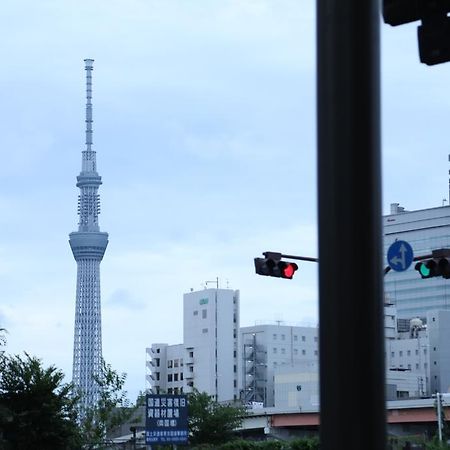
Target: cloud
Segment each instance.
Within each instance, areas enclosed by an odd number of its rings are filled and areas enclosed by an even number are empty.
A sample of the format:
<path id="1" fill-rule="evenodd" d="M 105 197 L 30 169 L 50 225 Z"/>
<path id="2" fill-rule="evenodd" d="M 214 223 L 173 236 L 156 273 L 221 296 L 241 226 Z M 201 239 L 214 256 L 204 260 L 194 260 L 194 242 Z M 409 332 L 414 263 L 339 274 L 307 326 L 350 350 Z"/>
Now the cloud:
<path id="1" fill-rule="evenodd" d="M 130 309 L 135 311 L 140 310 L 145 308 L 145 304 L 132 296 L 130 291 L 126 289 L 117 289 L 106 299 L 105 304 L 106 307 L 121 308 Z"/>

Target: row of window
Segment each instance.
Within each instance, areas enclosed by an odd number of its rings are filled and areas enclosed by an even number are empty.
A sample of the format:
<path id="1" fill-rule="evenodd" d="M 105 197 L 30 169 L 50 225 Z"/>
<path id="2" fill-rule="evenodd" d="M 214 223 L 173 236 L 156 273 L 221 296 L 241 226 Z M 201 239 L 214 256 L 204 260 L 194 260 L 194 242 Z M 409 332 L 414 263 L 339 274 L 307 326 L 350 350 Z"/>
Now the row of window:
<path id="1" fill-rule="evenodd" d="M 172 368 L 183 367 L 183 360 L 182 358 L 180 359 L 168 360 L 167 362 L 167 366 L 168 368 Z"/>
<path id="2" fill-rule="evenodd" d="M 415 369 L 418 370 L 420 369 L 420 364 L 418 363 L 415 364 Z M 409 370 L 412 370 L 412 366 L 411 364 L 407 364 L 407 367 L 405 367 Z M 423 364 L 423 368 L 425 371 L 428 367 L 428 364 L 426 363 Z M 399 368 L 404 368 L 404 365 L 400 363 Z"/>
<path id="3" fill-rule="evenodd" d="M 167 376 L 167 381 L 170 382 L 174 382 L 181 381 L 184 379 L 183 376 L 183 372 L 179 373 L 169 374 Z"/>
<path id="4" fill-rule="evenodd" d="M 294 355 L 298 355 L 299 353 L 299 349 L 296 348 L 292 350 Z M 278 354 L 278 349 L 279 348 L 275 347 L 273 349 L 273 354 Z M 285 348 L 281 348 L 280 351 L 281 354 L 286 354 L 286 350 Z M 306 354 L 306 350 L 302 348 L 301 353 L 304 357 Z M 314 350 L 314 355 L 317 356 L 318 354 L 318 350 Z"/>
<path id="5" fill-rule="evenodd" d="M 281 334 L 280 337 L 282 341 L 284 341 L 286 340 L 286 336 L 285 334 Z M 294 341 L 298 341 L 299 340 L 299 336 L 297 335 L 293 335 L 293 339 Z M 301 336 L 301 340 L 302 342 L 306 342 L 306 336 Z M 278 335 L 274 333 L 273 336 L 273 340 L 277 340 Z M 314 342 L 318 342 L 318 337 L 316 336 L 314 336 Z"/>
<path id="6" fill-rule="evenodd" d="M 401 350 L 398 352 L 398 356 L 402 357 L 404 353 L 405 352 Z M 407 350 L 406 352 L 406 356 L 411 356 L 411 350 Z M 417 349 L 415 349 L 415 354 L 416 356 L 419 355 L 419 350 Z M 427 350 L 425 347 L 423 350 L 423 354 L 425 355 L 427 354 Z M 395 351 L 391 351 L 391 357 L 395 357 Z M 434 350 L 436 349 L 435 347 Z"/>
<path id="7" fill-rule="evenodd" d="M 207 311 L 206 309 L 202 309 L 202 319 L 206 319 L 207 317 Z M 198 310 L 194 310 L 193 313 L 194 316 L 198 316 L 199 312 Z"/>

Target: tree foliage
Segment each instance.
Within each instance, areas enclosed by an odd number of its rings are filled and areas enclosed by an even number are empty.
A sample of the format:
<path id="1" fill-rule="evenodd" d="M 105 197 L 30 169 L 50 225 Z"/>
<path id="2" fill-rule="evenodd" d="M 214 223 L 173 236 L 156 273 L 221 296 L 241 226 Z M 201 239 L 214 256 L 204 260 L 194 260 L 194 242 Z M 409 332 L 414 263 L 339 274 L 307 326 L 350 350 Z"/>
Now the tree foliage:
<path id="1" fill-rule="evenodd" d="M 79 449 L 81 444 L 79 432 L 76 423 L 76 400 L 71 394 L 71 385 L 63 383 L 64 374 L 53 366 L 44 368 L 40 360 L 25 353 L 25 359 L 18 356 L 8 356 L 2 355 L 0 363 L 0 432 L 2 448 L 19 450 L 32 448 L 52 450 Z"/>
<path id="2" fill-rule="evenodd" d="M 99 386 L 100 396 L 97 404 L 83 412 L 80 427 L 86 448 L 97 448 L 107 441 L 107 435 L 123 424 L 129 421 L 137 420 L 136 414 L 140 404 L 139 399 L 133 407 L 127 398 L 127 392 L 123 390 L 126 379 L 126 373 L 119 375 L 112 367 L 103 360 L 99 376 L 95 376 L 95 381 Z"/>
<path id="3" fill-rule="evenodd" d="M 220 404 L 214 401 L 207 393 L 194 390 L 188 397 L 189 433 L 191 445 L 208 444 L 220 444 L 228 441 L 234 438 L 234 430 L 240 426 L 246 413 L 245 408 L 228 405 Z"/>

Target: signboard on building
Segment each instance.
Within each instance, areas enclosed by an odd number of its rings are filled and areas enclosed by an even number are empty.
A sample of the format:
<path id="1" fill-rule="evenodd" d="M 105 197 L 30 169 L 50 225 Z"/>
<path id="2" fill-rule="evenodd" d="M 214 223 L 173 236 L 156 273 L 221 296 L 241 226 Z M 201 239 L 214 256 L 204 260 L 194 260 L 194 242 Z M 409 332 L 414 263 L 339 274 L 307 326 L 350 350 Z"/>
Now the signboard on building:
<path id="1" fill-rule="evenodd" d="M 146 445 L 167 444 L 188 444 L 188 410 L 187 399 L 185 395 L 146 394 Z"/>

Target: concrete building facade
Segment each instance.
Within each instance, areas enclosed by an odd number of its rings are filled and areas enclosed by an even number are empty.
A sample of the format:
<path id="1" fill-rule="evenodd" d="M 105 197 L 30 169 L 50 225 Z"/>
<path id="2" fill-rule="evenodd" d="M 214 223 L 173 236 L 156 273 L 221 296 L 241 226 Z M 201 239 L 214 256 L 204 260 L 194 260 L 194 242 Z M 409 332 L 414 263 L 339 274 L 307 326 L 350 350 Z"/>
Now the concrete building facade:
<path id="1" fill-rule="evenodd" d="M 178 345 L 158 344 L 153 344 L 146 350 L 147 356 L 147 385 L 149 390 L 154 393 L 164 392 L 171 393 L 189 393 L 195 388 L 202 392 L 206 392 L 219 402 L 226 401 L 233 401 L 239 399 L 240 373 L 239 347 L 238 343 L 239 335 L 239 291 L 227 289 L 206 289 L 201 291 L 191 292 L 184 295 L 183 302 L 183 343 Z"/>
<path id="2" fill-rule="evenodd" d="M 387 255 L 388 248 L 396 240 L 405 240 L 412 246 L 415 256 L 431 254 L 432 250 L 442 248 L 450 248 L 450 206 L 445 206 L 413 211 L 407 211 L 394 202 L 391 206 L 391 214 L 383 217 L 384 241 L 384 254 Z M 417 317 L 424 319 L 427 311 L 432 310 L 443 310 L 450 309 L 450 281 L 439 277 L 427 279 L 422 279 L 414 267 L 414 262 L 411 267 L 404 272 L 398 272 L 390 271 L 384 278 L 386 301 L 396 305 L 398 317 L 406 319 Z"/>
<path id="3" fill-rule="evenodd" d="M 274 406 L 275 402 L 274 376 L 278 368 L 287 366 L 294 367 L 306 362 L 318 360 L 318 327 L 302 327 L 277 324 L 278 325 L 260 325 L 240 328 L 240 341 L 242 360 L 242 386 L 241 397 L 246 404 L 256 402 L 268 407 Z"/>

